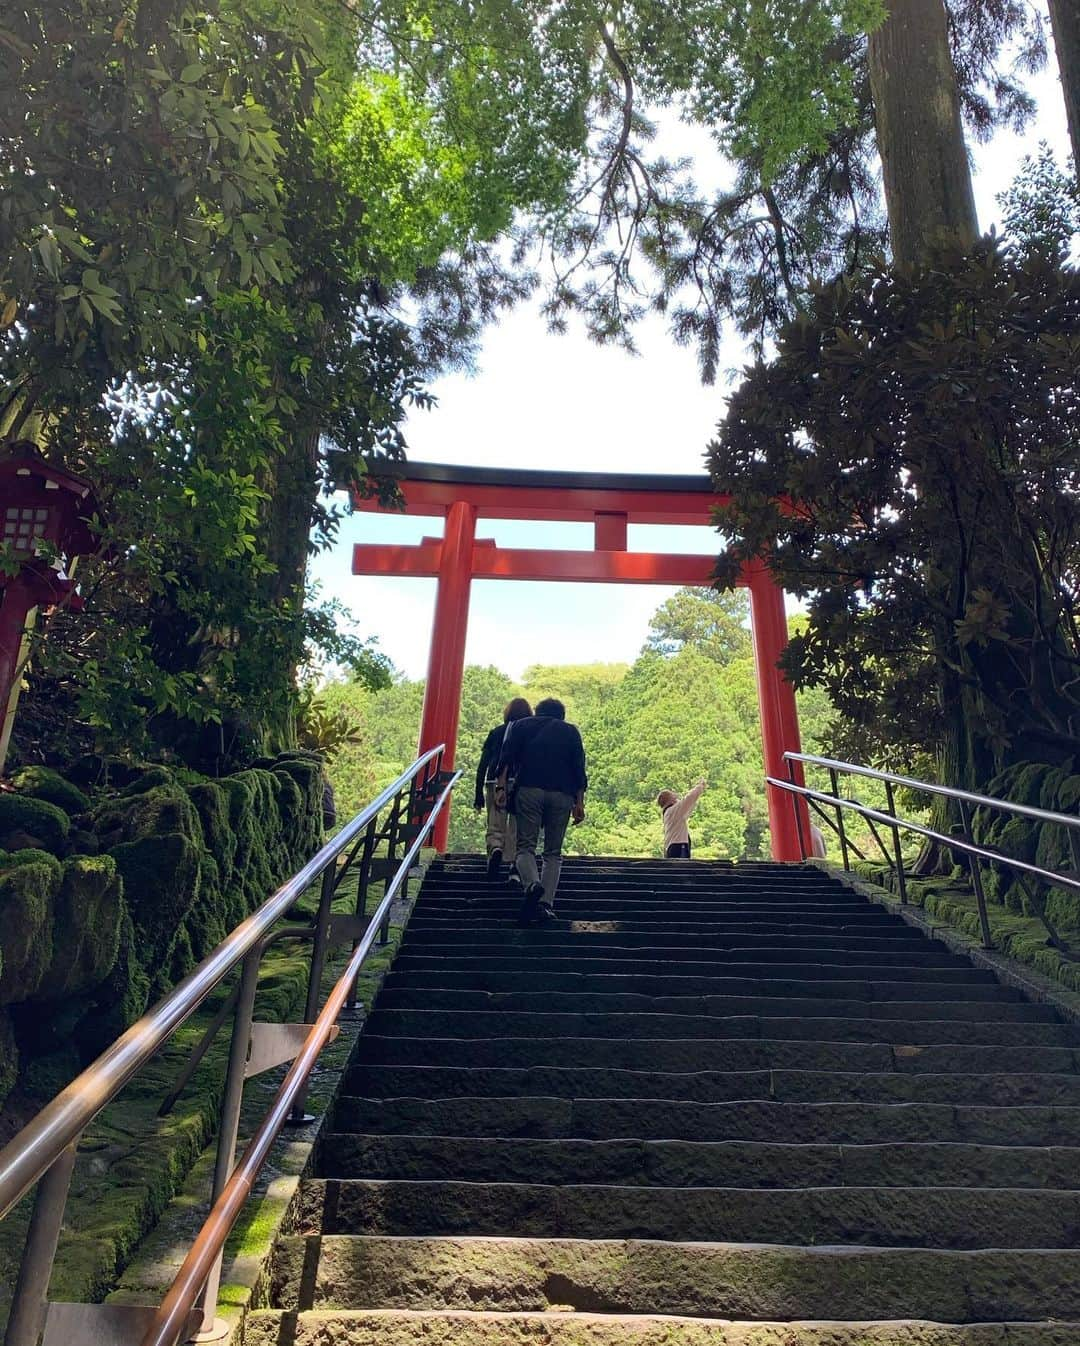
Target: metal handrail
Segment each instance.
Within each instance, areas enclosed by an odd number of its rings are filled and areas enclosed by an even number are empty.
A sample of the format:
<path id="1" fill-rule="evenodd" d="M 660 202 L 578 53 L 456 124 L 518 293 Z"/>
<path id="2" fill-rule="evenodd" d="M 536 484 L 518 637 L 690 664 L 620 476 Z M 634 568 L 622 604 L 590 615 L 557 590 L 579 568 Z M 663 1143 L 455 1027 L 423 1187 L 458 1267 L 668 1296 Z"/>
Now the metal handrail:
<path id="1" fill-rule="evenodd" d="M 1055 887 L 1062 886 L 1080 892 L 1080 875 L 1048 869 L 975 842 L 971 832 L 971 807 L 988 808 L 1080 830 L 1080 818 L 887 772 L 817 755 L 787 752 L 783 756 L 788 765 L 789 780 L 766 776 L 767 783 L 792 795 L 803 858 L 807 855 L 797 801 L 801 798 L 836 808 L 845 870 L 850 868 L 842 821 L 844 809 L 855 812 L 871 825 L 880 821 L 893 832 L 895 859 L 888 861 L 896 873 L 901 902 L 907 903 L 906 879 L 899 839 L 901 829 L 969 857 L 968 866 L 976 899 L 984 948 L 993 947 L 979 861 L 1006 867 Z M 899 816 L 894 805 L 893 785 L 953 800 L 958 803 L 964 836 L 947 835 L 931 827 Z M 841 772 L 885 783 L 890 813 L 875 809 L 840 795 L 837 777 Z M 794 777 L 794 763 L 826 768 L 832 780 L 832 794 L 799 783 Z M 1040 916 L 1055 947 L 1065 954 L 1070 953 L 1044 912 Z"/>
<path id="2" fill-rule="evenodd" d="M 1005 864 L 1037 877 L 1054 886 L 1061 885 L 1080 890 L 1080 880 L 1058 871 L 1047 870 L 1037 865 L 1008 856 L 991 848 L 944 834 L 930 827 L 885 813 L 844 797 L 832 795 L 777 778 L 765 777 L 769 784 L 802 796 L 854 811 L 866 819 L 882 823 L 890 827 L 899 826 L 920 836 L 995 864 Z"/>
<path id="3" fill-rule="evenodd" d="M 287 1073 L 263 1119 L 200 1230 L 139 1346 L 175 1346 L 187 1326 L 188 1320 L 236 1222 L 275 1141 L 298 1098 L 302 1097 L 310 1074 L 328 1040 L 378 932 L 461 773 L 457 771 L 439 796 L 420 832 L 402 860 L 368 926 Z"/>
<path id="4" fill-rule="evenodd" d="M 427 765 L 444 751 L 441 745 L 423 755 L 357 815 L 304 866 L 238 927 L 181 982 L 130 1028 L 45 1107 L 0 1151 L 0 1220 L 45 1173 L 142 1066 L 146 1064 L 268 930 L 376 817 L 386 804 L 412 782 Z"/>
<path id="5" fill-rule="evenodd" d="M 1080 817 L 1062 814 L 1035 807 L 942 785 L 820 756 L 785 751 L 784 760 L 822 767 L 865 777 L 966 803 L 974 807 L 989 807 L 1042 821 L 1080 829 Z"/>

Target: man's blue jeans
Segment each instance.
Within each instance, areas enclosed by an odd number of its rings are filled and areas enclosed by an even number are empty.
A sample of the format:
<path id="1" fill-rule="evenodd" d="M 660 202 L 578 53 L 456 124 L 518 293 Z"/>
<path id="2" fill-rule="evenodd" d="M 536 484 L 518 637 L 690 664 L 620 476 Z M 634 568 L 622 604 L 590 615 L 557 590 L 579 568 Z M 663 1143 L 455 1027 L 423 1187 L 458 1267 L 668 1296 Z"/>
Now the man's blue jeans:
<path id="1" fill-rule="evenodd" d="M 561 869 L 561 852 L 574 801 L 573 797 L 562 792 L 532 787 L 519 787 L 516 792 L 515 807 L 517 828 L 516 868 L 525 888 L 541 880 L 536 853 L 541 827 L 544 833 L 542 878 L 545 902 L 553 906 Z"/>

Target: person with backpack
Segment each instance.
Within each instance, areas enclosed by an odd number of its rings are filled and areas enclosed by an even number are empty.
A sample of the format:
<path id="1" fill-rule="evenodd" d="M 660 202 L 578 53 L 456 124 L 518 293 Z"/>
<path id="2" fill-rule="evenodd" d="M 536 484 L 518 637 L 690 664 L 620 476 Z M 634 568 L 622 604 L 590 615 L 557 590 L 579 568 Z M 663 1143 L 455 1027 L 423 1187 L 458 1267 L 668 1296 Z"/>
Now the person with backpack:
<path id="1" fill-rule="evenodd" d="M 492 729 L 485 739 L 476 773 L 474 806 L 478 811 L 486 808 L 486 833 L 487 877 L 492 883 L 500 878 L 504 856 L 513 864 L 516 844 L 516 822 L 505 806 L 496 803 L 496 770 L 504 739 L 512 723 L 532 716 L 532 710 L 528 701 L 521 696 L 510 699 L 504 709 L 502 722 Z"/>
<path id="2" fill-rule="evenodd" d="M 555 698 L 539 701 L 533 716 L 511 723 L 504 739 L 497 767 L 497 796 L 505 806 L 510 793 L 509 807 L 516 816 L 517 831 L 515 865 L 525 890 L 518 921 L 523 926 L 555 922 L 554 902 L 561 870 L 563 841 L 571 818 L 579 824 L 585 817 L 584 802 L 587 780 L 584 748 L 578 728 L 565 720 L 565 706 Z M 536 854 L 541 828 L 543 832 L 543 861 L 542 880 Z"/>

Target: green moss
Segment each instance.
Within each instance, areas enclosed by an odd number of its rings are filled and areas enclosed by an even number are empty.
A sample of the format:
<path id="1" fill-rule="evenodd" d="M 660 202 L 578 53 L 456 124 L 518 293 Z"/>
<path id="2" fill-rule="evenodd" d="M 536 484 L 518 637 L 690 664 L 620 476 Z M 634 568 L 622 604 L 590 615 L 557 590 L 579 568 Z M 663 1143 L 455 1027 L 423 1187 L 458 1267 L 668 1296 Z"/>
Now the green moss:
<path id="1" fill-rule="evenodd" d="M 63 778 L 58 772 L 44 766 L 28 766 L 19 770 L 13 777 L 13 784 L 24 795 L 54 804 L 71 816 L 86 812 L 90 805 L 88 797 L 76 786 Z"/>
<path id="2" fill-rule="evenodd" d="M 135 927 L 141 965 L 156 975 L 168 966 L 172 948 L 198 895 L 199 850 L 188 837 L 177 831 L 163 835 L 151 835 L 116 846 L 111 852 L 122 880 L 125 899 Z"/>
<path id="3" fill-rule="evenodd" d="M 144 1012 L 149 1001 L 150 979 L 139 956 L 135 928 L 126 906 L 121 915 L 117 955 L 110 972 L 95 993 L 90 1011 L 78 1023 L 74 1035 L 84 1061 L 90 1061 Z"/>
<path id="4" fill-rule="evenodd" d="M 63 852 L 70 829 L 70 822 L 66 813 L 54 804 L 20 794 L 1 794 L 0 799 L 0 848 L 14 848 L 36 847 L 56 853 Z"/>
<path id="5" fill-rule="evenodd" d="M 0 1004 L 20 1003 L 33 996 L 43 979 L 53 956 L 54 901 L 60 887 L 62 872 L 60 862 L 49 853 L 39 850 L 4 856 L 0 863 L 0 951 L 2 955 L 2 978 L 0 982 Z"/>
<path id="6" fill-rule="evenodd" d="M 171 787 L 174 783 L 173 773 L 163 765 L 155 765 L 139 769 L 138 774 L 124 786 L 120 793 L 122 797 L 132 797 L 162 786 Z"/>
<path id="7" fill-rule="evenodd" d="M 37 1056 L 28 1062 L 20 1085 L 29 1097 L 46 1102 L 52 1099 L 80 1072 L 82 1065 L 79 1054 L 73 1043 L 69 1042 L 50 1054 Z"/>
<path id="8" fill-rule="evenodd" d="M 122 912 L 122 886 L 115 860 L 109 856 L 72 856 L 64 863 L 62 880 L 55 904 L 56 927 L 63 937 L 56 939 L 53 957 L 36 995 L 41 999 L 66 998 L 92 989 L 102 983 L 111 971 L 118 955 Z"/>
<path id="9" fill-rule="evenodd" d="M 132 796 L 120 796 L 101 805 L 93 814 L 94 826 L 106 847 L 169 833 L 179 833 L 201 846 L 203 842 L 202 826 L 196 809 L 190 798 L 182 789 L 171 783 L 157 786 Z"/>
<path id="10" fill-rule="evenodd" d="M 15 1083 L 19 1059 L 10 1014 L 7 1010 L 0 1008 L 0 1106 L 4 1102 Z"/>
<path id="11" fill-rule="evenodd" d="M 209 853 L 203 851 L 199 863 L 199 889 L 198 900 L 193 903 L 185 922 L 188 944 L 195 963 L 200 961 L 226 937 L 228 929 L 223 915 L 217 864 Z"/>

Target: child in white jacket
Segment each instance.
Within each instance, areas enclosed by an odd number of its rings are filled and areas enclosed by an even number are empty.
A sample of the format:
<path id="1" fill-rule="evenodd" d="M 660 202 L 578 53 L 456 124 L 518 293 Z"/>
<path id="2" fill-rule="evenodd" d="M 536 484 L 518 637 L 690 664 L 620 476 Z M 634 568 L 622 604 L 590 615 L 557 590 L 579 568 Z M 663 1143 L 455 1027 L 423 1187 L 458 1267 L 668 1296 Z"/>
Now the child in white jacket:
<path id="1" fill-rule="evenodd" d="M 706 786 L 706 782 L 703 778 L 681 797 L 669 789 L 662 790 L 656 798 L 662 813 L 664 853 L 666 858 L 691 858 L 691 844 L 688 829 L 688 820 Z"/>

